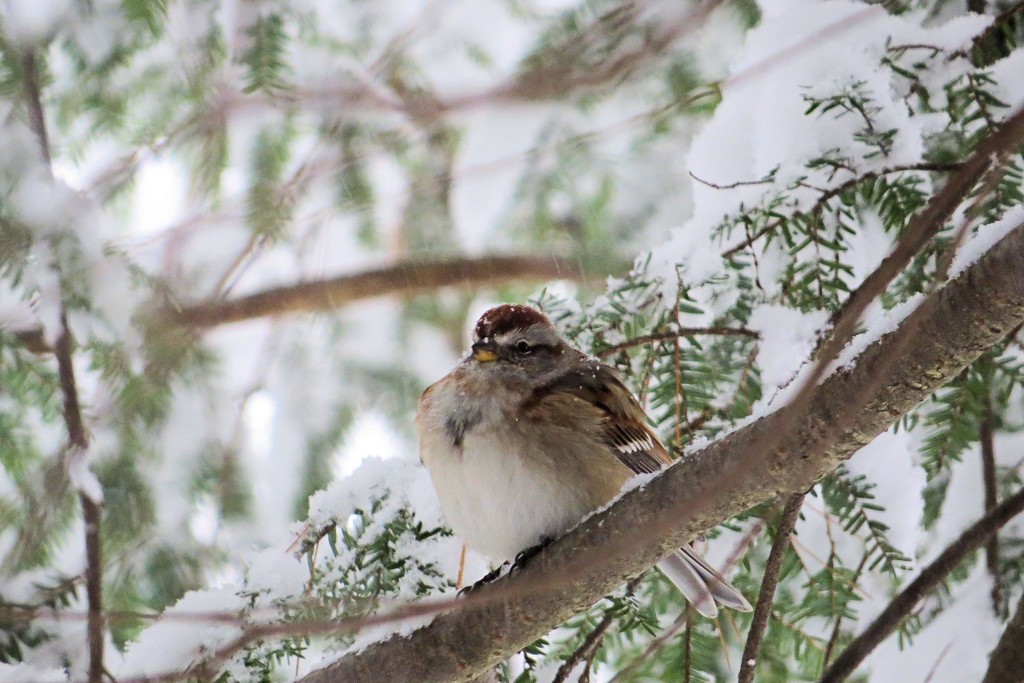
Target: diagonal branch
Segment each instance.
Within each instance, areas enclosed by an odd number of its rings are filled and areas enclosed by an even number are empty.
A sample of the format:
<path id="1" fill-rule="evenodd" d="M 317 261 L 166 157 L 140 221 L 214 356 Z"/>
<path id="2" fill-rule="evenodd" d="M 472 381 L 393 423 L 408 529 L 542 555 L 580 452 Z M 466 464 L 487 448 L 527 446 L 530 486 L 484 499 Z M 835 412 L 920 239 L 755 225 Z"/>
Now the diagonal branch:
<path id="1" fill-rule="evenodd" d="M 738 683 L 752 683 L 761 642 L 768 623 L 785 553 L 790 546 L 790 538 L 795 528 L 805 496 L 804 492 L 789 496 L 780 518 L 777 532 L 769 554 L 751 625 L 741 659 Z"/>
<path id="2" fill-rule="evenodd" d="M 895 329 L 868 347 L 853 366 L 838 370 L 815 387 L 806 410 L 793 417 L 783 410 L 769 415 L 684 458 L 639 489 L 631 492 L 540 552 L 522 571 L 480 590 L 482 600 L 472 600 L 410 635 L 375 643 L 304 678 L 305 683 L 413 680 L 423 683 L 466 680 L 515 652 L 652 565 L 698 533 L 776 495 L 806 489 L 853 454 L 1006 335 L 1024 319 L 1024 226 L 1018 226 L 970 268 L 929 298 Z M 849 406 L 851 397 L 862 397 L 861 407 L 831 436 L 836 420 Z M 876 377 L 878 367 L 885 367 L 884 376 Z M 777 431 L 786 424 L 790 427 L 779 437 Z"/>
<path id="3" fill-rule="evenodd" d="M 988 538 L 1014 517 L 1024 511 L 1024 488 L 990 511 L 965 531 L 911 582 L 860 635 L 856 637 L 822 676 L 821 683 L 840 683 L 853 673 L 874 648 L 897 628 L 925 595 L 938 586 L 968 555 L 982 546 Z"/>
<path id="4" fill-rule="evenodd" d="M 994 437 L 994 415 L 991 397 L 987 389 L 982 404 L 982 413 L 979 433 L 984 491 L 984 502 L 986 513 L 997 507 L 998 494 Z M 999 566 L 999 543 L 998 534 L 993 534 L 987 542 L 985 548 L 986 566 L 992 578 L 992 605 L 994 614 L 998 617 L 1002 611 L 1002 590 Z"/>

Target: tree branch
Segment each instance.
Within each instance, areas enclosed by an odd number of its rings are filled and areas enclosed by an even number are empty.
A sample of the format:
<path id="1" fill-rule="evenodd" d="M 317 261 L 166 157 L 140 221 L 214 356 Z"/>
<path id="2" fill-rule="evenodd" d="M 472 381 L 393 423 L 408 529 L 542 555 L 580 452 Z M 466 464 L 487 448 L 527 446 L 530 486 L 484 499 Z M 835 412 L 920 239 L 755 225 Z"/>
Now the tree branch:
<path id="1" fill-rule="evenodd" d="M 644 2 L 627 2 L 603 14 L 577 38 L 528 61 L 529 66 L 515 77 L 511 83 L 488 93 L 485 99 L 498 99 L 518 101 L 564 100 L 567 95 L 587 93 L 620 83 L 636 74 L 641 68 L 664 54 L 678 40 L 702 26 L 723 0 L 710 0 L 696 6 L 684 15 L 657 23 L 656 27 L 639 26 L 648 8 Z M 607 46 L 633 45 L 638 42 L 636 48 L 609 55 Z M 465 99 L 456 103 L 463 106 Z M 595 52 L 600 58 L 595 62 Z"/>
<path id="2" fill-rule="evenodd" d="M 445 287 L 476 287 L 518 280 L 579 279 L 598 274 L 596 270 L 609 264 L 600 264 L 587 268 L 572 259 L 554 256 L 491 255 L 480 257 L 456 257 L 433 261 L 411 260 L 336 278 L 276 288 L 225 301 L 213 301 L 187 306 L 170 315 L 175 322 L 194 327 L 207 327 L 261 317 L 291 313 L 333 309 L 358 300 L 387 295 L 408 296 Z M 607 270 L 598 276 L 605 277 Z"/>
<path id="3" fill-rule="evenodd" d="M 968 555 L 982 546 L 988 538 L 1014 517 L 1024 511 L 1024 487 L 985 515 L 965 531 L 911 582 L 861 634 L 856 637 L 822 676 L 821 683 L 839 683 L 852 674 L 874 648 L 897 628 L 926 594 L 938 586 L 948 574 L 960 564 Z"/>
<path id="4" fill-rule="evenodd" d="M 959 372 L 1024 320 L 1024 226 L 1018 226 L 970 268 L 930 297 L 899 326 L 867 348 L 853 366 L 839 370 L 817 385 L 806 410 L 794 417 L 782 409 L 686 456 L 642 488 L 631 492 L 540 552 L 523 570 L 480 590 L 482 600 L 471 600 L 410 635 L 375 643 L 304 678 L 305 683 L 413 680 L 423 683 L 465 680 L 499 662 L 607 594 L 627 578 L 636 576 L 698 533 L 781 493 L 805 490 Z M 853 396 L 863 396 L 862 407 L 845 421 L 835 437 L 830 434 L 837 417 L 843 415 Z M 878 366 L 886 368 L 883 378 L 874 377 Z M 789 427 L 780 437 L 776 431 L 788 423 Z"/>
<path id="5" fill-rule="evenodd" d="M 79 490 L 79 496 L 85 528 L 86 576 L 86 589 L 88 605 L 87 627 L 89 656 L 88 671 L 88 683 L 101 683 L 103 675 L 104 618 L 102 612 L 102 573 L 101 510 L 99 501 L 95 500 L 84 490 Z M 73 366 L 72 342 L 62 301 L 60 314 L 61 328 L 54 350 L 58 367 L 59 382 L 63 397 L 63 415 L 69 439 L 69 447 L 65 457 L 70 467 L 75 467 L 74 460 L 87 458 L 89 441 L 82 417 Z M 29 116 L 29 124 L 37 138 L 42 158 L 48 169 L 52 161 L 41 96 L 40 76 L 35 52 L 29 48 L 22 55 L 23 85 Z"/>
<path id="6" fill-rule="evenodd" d="M 608 609 L 603 617 L 575 651 L 561 665 L 557 671 L 552 683 L 565 683 L 575 667 L 582 662 L 586 662 L 588 670 L 600 647 L 605 634 L 614 623 L 617 615 L 614 609 Z M 627 585 L 627 591 L 633 591 L 639 585 L 641 578 L 637 577 Z"/>
<path id="7" fill-rule="evenodd" d="M 582 263 L 569 257 L 524 255 L 488 255 L 477 257 L 453 257 L 437 260 L 407 260 L 361 272 L 328 279 L 275 288 L 228 300 L 200 302 L 160 313 L 170 323 L 203 328 L 261 317 L 303 312 L 330 310 L 364 299 L 383 296 L 409 296 L 446 287 L 475 288 L 488 285 L 495 286 L 520 281 L 539 281 L 557 279 L 581 281 L 604 278 L 620 265 L 608 262 Z M 52 351 L 44 340 L 40 330 L 26 330 L 13 333 L 23 346 L 36 353 Z"/>
<path id="8" fill-rule="evenodd" d="M 1022 595 L 1015 612 L 1005 629 L 998 643 L 990 656 L 990 661 L 988 669 L 982 683 L 1019 683 L 1021 675 L 1024 670 L 1024 649 L 1021 645 L 1024 641 L 1024 595 Z"/>
<path id="9" fill-rule="evenodd" d="M 994 418 L 991 398 L 986 387 L 986 393 L 983 399 L 983 412 L 979 431 L 984 489 L 984 501 L 985 511 L 989 512 L 998 505 L 998 497 L 994 440 Z M 986 565 L 993 581 L 991 595 L 994 614 L 998 617 L 1002 611 L 1002 594 L 999 567 L 999 547 L 998 534 L 994 532 L 987 542 L 985 549 Z"/>
<path id="10" fill-rule="evenodd" d="M 751 625 L 741 659 L 738 683 L 753 683 L 759 649 L 768 623 L 785 553 L 790 545 L 790 538 L 799 517 L 805 494 L 799 493 L 792 495 L 788 498 L 780 518 L 776 535 L 771 547 L 754 612 Z"/>

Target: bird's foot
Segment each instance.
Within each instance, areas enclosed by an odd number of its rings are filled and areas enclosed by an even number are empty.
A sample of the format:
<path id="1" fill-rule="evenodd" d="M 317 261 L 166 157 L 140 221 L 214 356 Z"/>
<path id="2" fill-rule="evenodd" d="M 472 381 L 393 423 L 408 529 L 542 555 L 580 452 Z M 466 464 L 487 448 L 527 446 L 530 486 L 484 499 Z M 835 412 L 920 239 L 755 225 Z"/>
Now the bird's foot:
<path id="1" fill-rule="evenodd" d="M 508 562 L 503 563 L 503 564 L 487 573 L 483 577 L 473 584 L 462 589 L 458 593 L 459 596 L 468 594 L 510 573 L 514 566 Z"/>
<path id="2" fill-rule="evenodd" d="M 489 572 L 476 582 L 460 590 L 457 595 L 461 596 L 469 594 L 485 585 L 512 573 L 520 570 L 535 556 L 554 540 L 547 537 L 538 544 L 525 549 L 517 554 L 512 562 L 505 562 Z"/>
<path id="3" fill-rule="evenodd" d="M 513 561 L 510 573 L 524 568 L 537 554 L 551 543 L 553 539 L 549 538 L 544 538 L 541 542 L 533 546 L 527 548 L 519 552 Z"/>

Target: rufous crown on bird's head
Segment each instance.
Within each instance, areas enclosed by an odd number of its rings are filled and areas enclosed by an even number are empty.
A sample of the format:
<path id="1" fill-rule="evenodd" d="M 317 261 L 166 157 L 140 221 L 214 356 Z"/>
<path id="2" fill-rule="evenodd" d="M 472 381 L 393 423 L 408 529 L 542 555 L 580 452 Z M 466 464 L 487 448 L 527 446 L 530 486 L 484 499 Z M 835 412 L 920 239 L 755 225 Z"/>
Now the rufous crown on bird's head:
<path id="1" fill-rule="evenodd" d="M 479 319 L 474 330 L 474 338 L 478 340 L 496 337 L 509 332 L 525 330 L 538 324 L 553 327 L 546 315 L 531 307 L 517 304 L 503 304 L 487 310 Z"/>

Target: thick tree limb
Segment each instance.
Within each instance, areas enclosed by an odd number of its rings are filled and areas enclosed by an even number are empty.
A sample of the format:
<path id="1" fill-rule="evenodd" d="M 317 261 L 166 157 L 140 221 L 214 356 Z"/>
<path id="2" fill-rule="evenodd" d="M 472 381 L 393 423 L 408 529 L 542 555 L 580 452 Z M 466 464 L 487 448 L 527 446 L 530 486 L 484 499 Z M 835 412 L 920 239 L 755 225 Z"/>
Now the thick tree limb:
<path id="1" fill-rule="evenodd" d="M 435 260 L 407 260 L 361 272 L 328 279 L 275 288 L 228 300 L 202 302 L 163 313 L 168 322 L 203 328 L 261 317 L 303 312 L 332 310 L 359 300 L 387 295 L 409 296 L 446 287 L 470 288 L 526 281 L 603 279 L 620 265 L 602 262 L 584 264 L 574 259 L 559 256 L 511 255 L 489 255 L 477 257 L 454 257 Z M 51 351 L 39 330 L 26 330 L 14 333 L 22 345 L 37 354 Z"/>
<path id="2" fill-rule="evenodd" d="M 868 347 L 853 366 L 830 375 L 815 390 L 805 410 L 795 416 L 781 409 L 678 461 L 640 490 L 634 490 L 542 551 L 520 572 L 479 590 L 479 596 L 407 637 L 394 638 L 370 646 L 304 678 L 305 683 L 415 680 L 421 683 L 463 681 L 501 661 L 653 564 L 696 534 L 774 496 L 804 490 L 888 428 L 892 423 L 945 383 L 1024 320 L 1024 226 L 1017 227 L 971 267 L 932 296 L 894 330 Z M 862 408 L 848 414 L 852 396 Z M 883 377 L 875 377 L 878 367 L 886 369 Z M 789 425 L 781 437 L 775 432 Z"/>
<path id="3" fill-rule="evenodd" d="M 1024 672 L 1024 615 L 1024 595 L 1022 595 L 1015 612 L 1005 629 L 997 645 L 991 654 L 989 666 L 982 683 L 1019 683 Z"/>
<path id="4" fill-rule="evenodd" d="M 966 530 L 912 581 L 861 634 L 856 637 L 822 676 L 820 683 L 840 683 L 852 674 L 868 655 L 908 617 L 921 599 L 940 584 L 950 572 L 972 552 L 981 547 L 987 539 L 1012 518 L 1024 511 L 1024 488 L 994 508 Z"/>
<path id="5" fill-rule="evenodd" d="M 480 257 L 460 257 L 427 261 L 409 260 L 355 274 L 272 289 L 234 299 L 202 303 L 186 307 L 171 315 L 175 322 L 196 327 L 206 327 L 255 318 L 290 313 L 333 309 L 357 300 L 387 295 L 408 296 L 445 287 L 476 287 L 519 280 L 580 279 L 595 272 L 593 268 L 585 269 L 575 260 L 554 256 L 493 255 Z"/>

